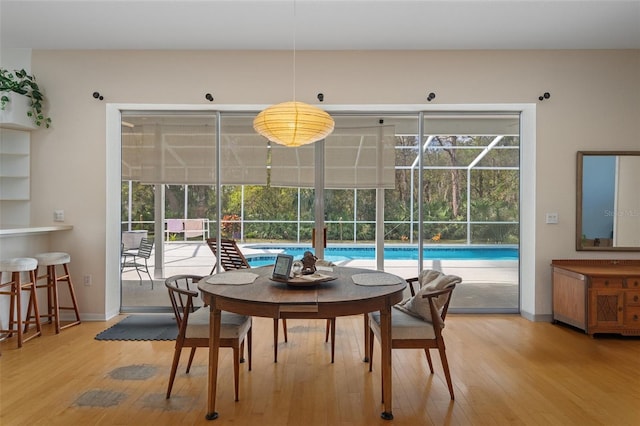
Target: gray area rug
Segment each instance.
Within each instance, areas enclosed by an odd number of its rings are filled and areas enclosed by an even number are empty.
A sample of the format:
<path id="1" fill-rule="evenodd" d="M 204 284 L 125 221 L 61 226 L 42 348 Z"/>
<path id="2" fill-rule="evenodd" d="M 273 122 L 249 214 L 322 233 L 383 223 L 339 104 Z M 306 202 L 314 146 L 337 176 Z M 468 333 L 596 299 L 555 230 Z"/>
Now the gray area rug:
<path id="1" fill-rule="evenodd" d="M 163 340 L 175 340 L 177 336 L 178 330 L 176 322 L 173 315 L 165 314 L 141 314 L 139 315 L 130 315 L 106 330 L 98 334 L 95 338 L 97 340 L 121 340 L 140 341 Z"/>

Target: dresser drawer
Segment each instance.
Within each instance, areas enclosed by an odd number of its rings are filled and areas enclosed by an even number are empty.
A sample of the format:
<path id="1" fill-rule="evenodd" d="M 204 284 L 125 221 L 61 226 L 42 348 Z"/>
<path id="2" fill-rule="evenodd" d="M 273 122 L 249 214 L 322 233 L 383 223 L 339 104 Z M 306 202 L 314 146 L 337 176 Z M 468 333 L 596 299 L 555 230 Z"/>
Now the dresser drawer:
<path id="1" fill-rule="evenodd" d="M 640 290 L 640 277 L 630 277 L 626 279 L 626 287 L 630 289 L 635 289 Z"/>
<path id="2" fill-rule="evenodd" d="M 591 284 L 592 288 L 623 288 L 624 279 L 621 276 L 620 278 L 616 277 L 593 277 L 591 280 Z"/>
<path id="3" fill-rule="evenodd" d="M 640 307 L 640 291 L 628 291 L 626 292 L 625 301 L 625 305 L 631 307 Z"/>
<path id="4" fill-rule="evenodd" d="M 625 310 L 624 319 L 624 323 L 625 327 L 631 327 L 636 329 L 640 329 L 640 306 L 636 307 L 627 307 Z"/>

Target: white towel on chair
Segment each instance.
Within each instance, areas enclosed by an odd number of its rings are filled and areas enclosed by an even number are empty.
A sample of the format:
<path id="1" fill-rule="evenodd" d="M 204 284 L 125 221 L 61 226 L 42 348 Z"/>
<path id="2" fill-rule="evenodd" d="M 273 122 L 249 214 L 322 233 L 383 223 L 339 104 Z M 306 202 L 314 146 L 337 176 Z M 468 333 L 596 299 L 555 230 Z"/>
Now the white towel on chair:
<path id="1" fill-rule="evenodd" d="M 186 238 L 199 236 L 203 235 L 203 219 L 186 219 L 184 222 L 184 227 Z"/>
<path id="2" fill-rule="evenodd" d="M 167 219 L 167 230 L 168 232 L 179 233 L 183 232 L 183 221 L 180 219 Z"/>

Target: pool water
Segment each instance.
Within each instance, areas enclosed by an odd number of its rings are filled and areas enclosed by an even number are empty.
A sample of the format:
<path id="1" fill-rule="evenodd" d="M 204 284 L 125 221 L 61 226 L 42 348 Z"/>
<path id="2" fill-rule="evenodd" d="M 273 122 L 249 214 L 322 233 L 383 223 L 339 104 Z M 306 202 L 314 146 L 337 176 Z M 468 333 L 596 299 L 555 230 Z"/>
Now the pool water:
<path id="1" fill-rule="evenodd" d="M 517 246 L 486 246 L 453 246 L 423 247 L 423 256 L 424 260 L 518 260 L 519 251 Z M 254 267 L 272 264 L 275 260 L 277 253 L 284 253 L 292 255 L 296 259 L 301 259 L 305 251 L 315 251 L 308 246 L 248 245 L 246 247 L 255 250 L 263 250 L 271 253 L 250 254 L 246 255 L 248 261 Z M 338 262 L 359 259 L 375 259 L 375 248 L 371 246 L 330 246 L 325 249 L 325 259 L 334 262 Z M 418 248 L 414 246 L 384 246 L 384 256 L 386 260 L 418 260 Z"/>

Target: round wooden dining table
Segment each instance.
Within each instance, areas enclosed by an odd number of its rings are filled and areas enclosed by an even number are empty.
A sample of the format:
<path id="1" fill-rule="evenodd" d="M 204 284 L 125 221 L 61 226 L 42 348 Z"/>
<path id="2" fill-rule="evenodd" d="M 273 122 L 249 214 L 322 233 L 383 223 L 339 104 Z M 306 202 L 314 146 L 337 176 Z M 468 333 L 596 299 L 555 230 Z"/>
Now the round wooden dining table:
<path id="1" fill-rule="evenodd" d="M 336 266 L 330 271 L 318 271 L 324 275 L 330 276 L 332 280 L 306 285 L 300 284 L 296 286 L 271 279 L 273 266 L 223 272 L 205 277 L 197 284 L 203 298 L 210 308 L 210 344 L 208 374 L 208 398 L 206 418 L 210 420 L 219 418 L 215 408 L 216 401 L 221 311 L 225 311 L 252 316 L 275 318 L 325 319 L 379 311 L 381 324 L 381 362 L 383 410 L 381 417 L 388 420 L 393 419 L 392 408 L 391 306 L 402 300 L 403 292 L 407 284 L 403 278 L 382 271 Z M 365 324 L 365 360 L 368 356 L 368 315 L 363 315 Z"/>

